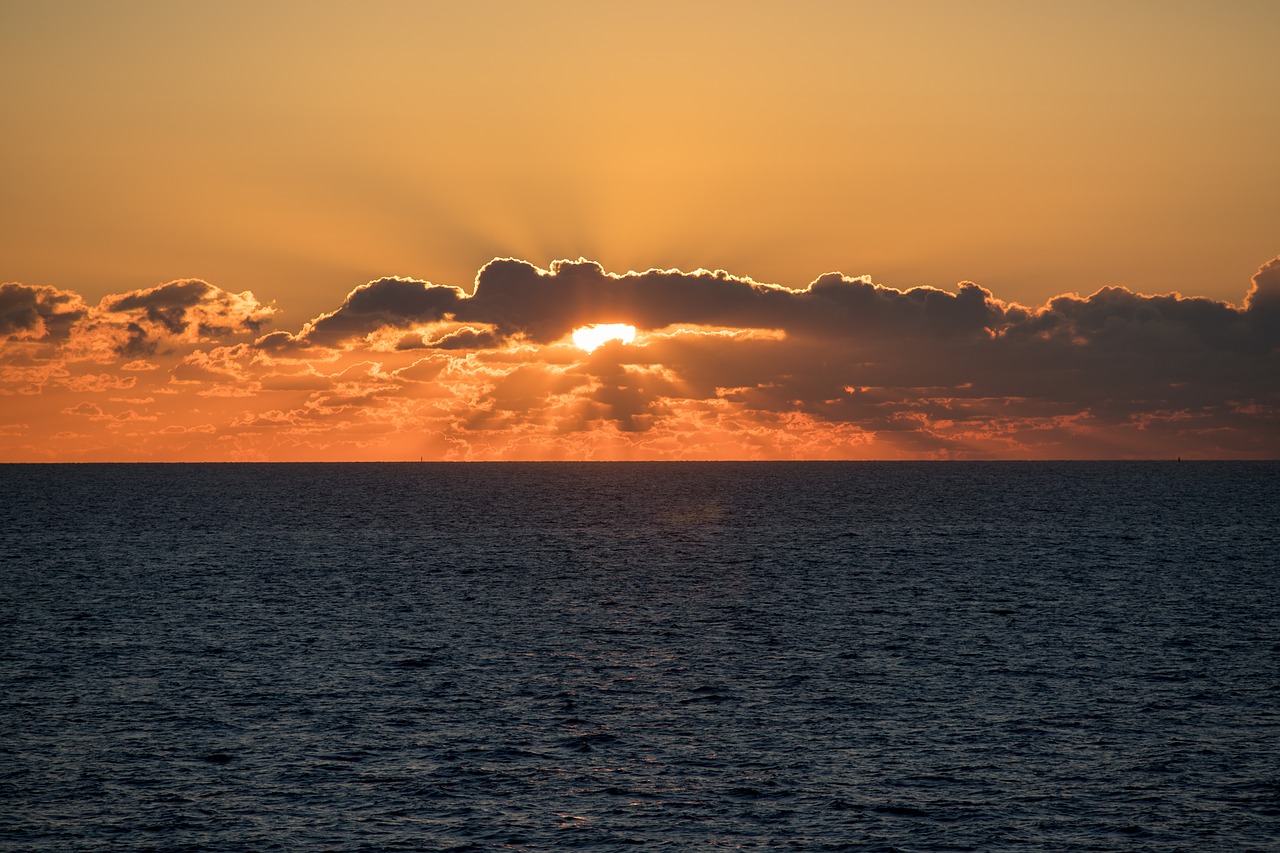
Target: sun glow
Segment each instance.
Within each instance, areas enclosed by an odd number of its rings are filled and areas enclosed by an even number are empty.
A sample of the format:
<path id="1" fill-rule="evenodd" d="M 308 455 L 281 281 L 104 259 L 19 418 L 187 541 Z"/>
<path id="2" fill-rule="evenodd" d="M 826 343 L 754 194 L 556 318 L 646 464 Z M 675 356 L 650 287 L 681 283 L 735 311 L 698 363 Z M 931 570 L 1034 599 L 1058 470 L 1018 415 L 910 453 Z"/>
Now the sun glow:
<path id="1" fill-rule="evenodd" d="M 624 343 L 630 343 L 635 339 L 636 331 L 634 326 L 626 324 L 597 324 L 578 328 L 572 334 L 572 339 L 575 345 L 587 352 L 591 352 L 606 342 L 612 340 L 618 340 Z"/>

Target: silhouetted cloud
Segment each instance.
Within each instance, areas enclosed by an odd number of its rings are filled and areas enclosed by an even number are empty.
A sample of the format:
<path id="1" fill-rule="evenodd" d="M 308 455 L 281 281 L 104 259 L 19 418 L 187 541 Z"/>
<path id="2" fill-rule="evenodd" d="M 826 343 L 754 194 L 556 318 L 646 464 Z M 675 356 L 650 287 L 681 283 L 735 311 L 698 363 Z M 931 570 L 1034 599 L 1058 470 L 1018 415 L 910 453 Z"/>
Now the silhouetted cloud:
<path id="1" fill-rule="evenodd" d="M 400 277 L 376 280 L 355 289 L 338 309 L 314 319 L 295 337 L 276 332 L 258 343 L 268 349 L 289 341 L 331 346 L 388 328 L 401 329 L 448 320 L 483 324 L 499 335 L 548 344 L 584 324 L 622 322 L 651 330 L 682 324 L 720 327 L 785 329 L 788 333 L 867 339 L 912 337 L 942 340 L 970 337 L 1069 336 L 1098 342 L 1129 333 L 1133 343 L 1157 339 L 1171 329 L 1211 345 L 1260 346 L 1268 343 L 1275 323 L 1263 322 L 1280 304 L 1274 263 L 1258 273 L 1245 310 L 1208 299 L 1141 295 L 1119 288 L 1105 288 L 1088 297 L 1061 296 L 1036 310 L 1005 302 L 978 285 L 963 281 L 953 293 L 926 286 L 903 291 L 874 284 L 868 278 L 826 274 L 801 291 L 765 284 L 723 272 L 654 270 L 617 275 L 605 272 L 597 262 L 557 261 L 546 271 L 524 261 L 501 259 L 488 263 L 478 274 L 473 296 L 453 287 Z"/>
<path id="2" fill-rule="evenodd" d="M 1252 285 L 1245 298 L 1245 305 L 1250 323 L 1250 336 L 1260 350 L 1264 350 L 1280 346 L 1280 257 L 1276 257 L 1261 267 L 1252 279 Z"/>
<path id="3" fill-rule="evenodd" d="M 385 327 L 400 328 L 416 323 L 431 323 L 457 311 L 457 306 L 465 297 L 457 288 L 432 284 L 414 279 L 391 277 L 370 282 L 354 289 L 339 308 L 312 320 L 296 338 L 308 344 L 332 345 L 344 340 L 356 338 Z M 283 337 L 274 334 L 264 342 L 269 346 L 282 346 L 286 342 Z"/>
<path id="4" fill-rule="evenodd" d="M 0 283 L 0 338 L 13 337 L 34 340 L 48 339 L 55 340 L 65 339 L 73 325 L 85 317 L 88 310 L 79 294 L 46 286 L 30 286 L 18 283 Z"/>
<path id="5" fill-rule="evenodd" d="M 94 318 L 103 325 L 123 325 L 127 333 L 115 346 L 117 352 L 126 357 L 153 354 L 159 340 L 178 338 L 193 340 L 211 340 L 243 333 L 257 334 L 276 309 L 258 303 L 251 292 L 231 293 L 198 279 L 184 279 L 104 299 L 94 313 Z"/>
<path id="6" fill-rule="evenodd" d="M 1280 258 L 1261 267 L 1240 306 L 1201 297 L 1138 294 L 1119 287 L 1059 296 L 1036 308 L 1010 303 L 967 281 L 951 292 L 925 286 L 903 291 L 831 272 L 798 291 L 717 272 L 664 270 L 611 274 L 592 261 L 560 261 L 543 270 L 519 259 L 497 259 L 478 272 L 474 293 L 415 279 L 383 278 L 355 288 L 340 305 L 297 330 L 256 335 L 274 309 L 196 279 L 108 297 L 89 309 L 76 293 L 11 284 L 0 290 L 0 330 L 4 330 L 0 394 L 48 400 L 47 421 L 78 416 L 74 435 L 85 436 L 88 424 L 157 442 L 156 454 L 202 447 L 215 458 L 381 458 L 430 454 L 443 458 L 881 457 L 1278 456 L 1280 440 Z M 587 354 L 568 342 L 574 327 L 609 322 L 630 323 L 641 331 L 632 345 L 612 341 Z M 36 427 L 0 425 L 7 440 L 37 453 Z M 181 401 L 199 398 L 199 411 L 188 414 Z"/>
<path id="7" fill-rule="evenodd" d="M 384 278 L 355 288 L 339 308 L 312 321 L 295 337 L 300 343 L 328 345 L 359 338 L 385 327 L 402 328 L 449 319 L 486 324 L 505 337 L 521 335 L 542 344 L 556 339 L 587 323 L 626 322 L 645 328 L 660 328 L 676 323 L 712 323 L 724 325 L 772 326 L 781 318 L 805 314 L 822 315 L 796 299 L 795 291 L 717 272 L 651 271 L 621 275 L 607 274 L 598 263 L 581 260 L 553 262 L 549 271 L 515 259 L 494 259 L 477 276 L 474 295 L 468 296 L 457 288 L 412 279 Z M 283 339 L 276 334 L 260 342 L 266 347 L 281 346 Z"/>

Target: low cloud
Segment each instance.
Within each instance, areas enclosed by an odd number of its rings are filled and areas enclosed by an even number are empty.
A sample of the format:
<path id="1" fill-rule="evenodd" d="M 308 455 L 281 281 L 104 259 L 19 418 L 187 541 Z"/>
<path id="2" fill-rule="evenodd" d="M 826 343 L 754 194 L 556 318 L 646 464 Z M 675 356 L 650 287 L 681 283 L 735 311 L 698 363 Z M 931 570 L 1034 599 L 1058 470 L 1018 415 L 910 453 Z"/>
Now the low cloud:
<path id="1" fill-rule="evenodd" d="M 1258 270 L 1240 305 L 1174 293 L 1147 296 L 1121 288 L 1058 296 L 1041 306 L 1018 306 L 969 281 L 949 291 L 925 287 L 903 291 L 831 272 L 798 291 L 716 271 L 652 270 L 614 275 L 590 260 L 560 261 L 544 270 L 522 260 L 496 259 L 478 272 L 473 293 L 416 279 L 387 277 L 357 287 L 336 307 L 293 331 L 262 332 L 275 309 L 193 278 L 110 297 L 91 309 L 73 292 L 11 284 L 0 289 L 0 332 L 5 359 L 0 391 L 26 403 L 49 395 L 48 422 L 75 416 L 81 433 L 87 416 L 141 430 L 154 423 L 155 454 L 180 451 L 215 458 L 485 458 L 1003 458 L 1169 456 L 1276 457 L 1280 451 L 1280 257 Z M 576 326 L 628 322 L 640 331 L 633 345 L 613 341 L 588 354 L 568 342 Z M 127 411 L 105 393 L 128 387 L 138 405 Z M 200 401 L 200 417 L 180 415 L 182 397 Z"/>
<path id="2" fill-rule="evenodd" d="M 94 313 L 90 324 L 115 335 L 112 348 L 122 356 L 151 356 L 161 344 L 211 342 L 242 334 L 257 334 L 275 312 L 274 307 L 261 305 L 251 292 L 231 293 L 198 279 L 184 279 L 170 282 L 151 288 L 104 298 Z"/>
<path id="3" fill-rule="evenodd" d="M 46 286 L 30 286 L 18 283 L 0 283 L 0 339 L 15 338 L 34 341 L 48 340 L 55 341 L 65 340 L 73 326 L 87 315 L 88 310 L 79 294 Z"/>
<path id="4" fill-rule="evenodd" d="M 364 336 L 383 328 L 401 328 L 440 320 L 454 313 L 465 297 L 457 288 L 432 284 L 414 279 L 393 277 L 381 279 L 359 286 L 349 294 L 338 309 L 315 318 L 295 337 L 269 336 L 263 343 L 269 346 L 283 346 L 287 340 L 314 345 L 325 346 Z"/>
<path id="5" fill-rule="evenodd" d="M 43 369 L 51 374 L 85 363 L 114 364 L 118 370 L 138 372 L 157 370 L 156 355 L 237 338 L 258 337 L 276 309 L 259 303 L 251 292 L 231 293 L 198 279 L 184 279 L 104 298 L 97 306 L 88 306 L 79 294 L 51 287 L 8 283 L 0 286 L 0 388 L 16 378 L 18 367 Z"/>
<path id="6" fill-rule="evenodd" d="M 444 321 L 482 325 L 487 331 L 470 340 L 463 336 L 441 348 L 489 345 L 500 338 L 522 338 L 542 345 L 561 339 L 580 325 L 615 322 L 632 324 L 645 331 L 681 325 L 779 330 L 845 342 L 911 339 L 938 342 L 1008 337 L 1010 341 L 1065 338 L 1080 343 L 1144 346 L 1175 339 L 1217 348 L 1265 351 L 1277 344 L 1277 316 L 1280 312 L 1280 262 L 1274 260 L 1259 271 L 1241 309 L 1208 298 L 1139 294 L 1120 288 L 1105 288 L 1087 297 L 1063 295 L 1036 309 L 1005 302 L 977 284 L 962 282 L 953 293 L 926 286 L 903 291 L 877 285 L 865 276 L 822 275 L 802 291 L 764 284 L 723 272 L 656 270 L 613 275 L 589 260 L 561 261 L 544 270 L 524 261 L 503 258 L 489 263 L 478 273 L 473 296 L 453 287 L 407 278 L 385 278 L 357 287 L 336 310 L 317 317 L 295 335 L 276 333 L 258 341 L 267 350 L 286 344 L 335 347 L 386 330 L 401 330 Z"/>

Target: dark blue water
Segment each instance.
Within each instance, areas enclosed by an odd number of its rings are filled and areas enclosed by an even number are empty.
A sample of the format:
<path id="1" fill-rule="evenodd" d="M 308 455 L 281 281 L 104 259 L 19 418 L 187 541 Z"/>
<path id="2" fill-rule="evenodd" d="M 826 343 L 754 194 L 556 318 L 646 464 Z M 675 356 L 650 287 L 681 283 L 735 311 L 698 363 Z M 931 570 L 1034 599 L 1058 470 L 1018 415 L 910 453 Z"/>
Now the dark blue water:
<path id="1" fill-rule="evenodd" d="M 633 847 L 835 850 L 1266 850 L 1280 846 L 1280 463 L 813 464 L 0 466 L 0 849 L 29 851 L 629 849 Z"/>

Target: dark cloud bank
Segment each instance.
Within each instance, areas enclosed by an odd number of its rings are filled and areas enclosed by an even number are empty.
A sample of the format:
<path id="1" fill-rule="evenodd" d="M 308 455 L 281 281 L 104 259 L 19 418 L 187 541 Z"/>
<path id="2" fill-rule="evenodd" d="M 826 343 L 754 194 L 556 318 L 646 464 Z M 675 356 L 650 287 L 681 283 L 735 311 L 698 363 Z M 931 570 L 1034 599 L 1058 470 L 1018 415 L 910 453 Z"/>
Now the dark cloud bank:
<path id="1" fill-rule="evenodd" d="M 1064 339 L 1075 345 L 1152 346 L 1177 344 L 1260 354 L 1272 352 L 1280 340 L 1280 261 L 1278 257 L 1259 270 L 1241 308 L 1206 298 L 1140 295 L 1121 288 L 1106 288 L 1088 297 L 1062 296 L 1035 310 L 1002 301 L 980 286 L 964 281 L 955 294 L 927 287 L 901 291 L 833 273 L 821 277 L 801 292 L 764 284 L 718 272 L 652 271 L 619 275 L 606 273 L 597 262 L 556 262 L 548 272 L 524 261 L 501 259 L 487 264 L 478 275 L 473 296 L 455 287 L 402 278 L 384 278 L 356 288 L 338 309 L 313 320 L 297 337 L 278 331 L 259 342 L 269 348 L 298 344 L 329 346 L 387 327 L 402 328 L 447 319 L 493 326 L 502 336 L 522 335 L 541 344 L 555 340 L 586 323 L 626 322 L 647 330 L 680 324 L 775 329 L 830 338 L 909 338 Z"/>
<path id="2" fill-rule="evenodd" d="M 517 337 L 545 344 L 586 323 L 625 322 L 650 331 L 679 325 L 782 330 L 786 340 L 725 342 L 671 338 L 647 357 L 677 371 L 685 396 L 728 396 L 764 411 L 800 410 L 824 420 L 845 421 L 878 430 L 918 430 L 921 424 L 971 422 L 975 432 L 999 421 L 1061 425 L 1065 417 L 1098 425 L 1121 424 L 1157 431 L 1179 431 L 1224 451 L 1280 452 L 1280 264 L 1279 257 L 1257 271 L 1240 307 L 1207 298 L 1140 294 L 1113 286 L 1084 297 L 1064 294 L 1035 309 L 1006 302 L 976 284 L 962 283 L 954 294 L 928 287 L 902 291 L 835 274 L 823 275 L 802 292 L 761 284 L 721 272 L 648 271 L 615 276 L 591 261 L 559 262 L 546 271 L 519 260 L 494 260 L 479 273 L 473 296 L 456 288 L 397 278 L 377 280 L 354 290 L 337 310 L 316 319 L 296 336 L 277 332 L 258 341 L 267 349 L 335 346 L 387 327 L 402 329 L 444 319 L 484 326 L 420 345 L 454 349 Z M 659 411 L 653 402 L 618 416 L 627 423 Z M 619 350 L 614 359 L 647 358 Z"/>
<path id="3" fill-rule="evenodd" d="M 927 287 L 901 291 L 833 273 L 797 292 L 716 271 L 609 274 L 589 260 L 555 262 L 548 271 L 519 260 L 497 259 L 480 270 L 472 296 L 455 287 L 402 278 L 384 278 L 355 288 L 335 311 L 317 317 L 296 334 L 279 331 L 257 338 L 255 350 L 304 358 L 333 349 L 358 350 L 372 332 L 399 348 L 459 353 L 497 349 L 511 341 L 550 343 L 589 323 L 629 322 L 643 331 L 679 328 L 772 330 L 759 336 L 653 335 L 644 346 L 607 345 L 570 373 L 594 376 L 599 416 L 625 429 L 644 430 L 659 422 L 672 400 L 727 400 L 758 413 L 800 413 L 820 422 L 845 423 L 879 433 L 913 434 L 921 451 L 960 449 L 964 441 L 999 432 L 1026 447 L 1032 432 L 1123 427 L 1155 439 L 1176 436 L 1162 446 L 1196 445 L 1208 454 L 1280 455 L 1280 257 L 1259 268 L 1240 306 L 1205 298 L 1141 294 L 1109 287 L 1086 297 L 1065 294 L 1035 308 L 1005 302 L 978 285 L 963 282 L 954 293 Z M 12 284 L 0 287 L 0 336 L 52 342 L 109 316 L 128 324 L 130 336 L 116 347 L 121 356 L 147 354 L 164 334 L 202 340 L 229 333 L 253 334 L 272 312 L 247 294 L 232 294 L 196 279 L 108 298 L 92 310 L 70 292 Z M 512 390 L 499 384 L 487 401 L 496 413 Z"/>

